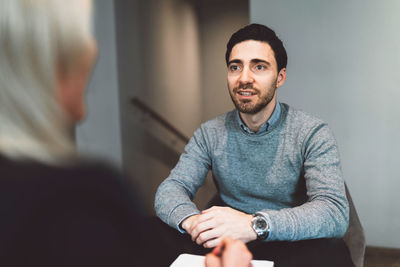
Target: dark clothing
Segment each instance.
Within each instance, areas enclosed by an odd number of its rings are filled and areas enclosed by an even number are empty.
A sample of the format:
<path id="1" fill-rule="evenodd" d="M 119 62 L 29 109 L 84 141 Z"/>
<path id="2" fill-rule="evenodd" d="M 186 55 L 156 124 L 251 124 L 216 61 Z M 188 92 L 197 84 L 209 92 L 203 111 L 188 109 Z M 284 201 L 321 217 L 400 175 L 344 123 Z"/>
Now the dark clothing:
<path id="1" fill-rule="evenodd" d="M 0 156 L 0 266 L 75 266 L 158 266 L 149 262 L 149 244 L 143 242 L 148 234 L 144 227 L 143 217 L 137 197 L 132 191 L 132 187 L 113 169 L 101 162 L 88 162 L 69 165 L 65 167 L 47 165 L 30 161 L 22 162 L 12 161 Z"/>
<path id="2" fill-rule="evenodd" d="M 19 162 L 11 161 L 0 156 L 0 266 L 17 267 L 55 266 L 60 267 L 119 266 L 169 266 L 182 252 L 203 255 L 210 251 L 192 242 L 189 235 L 184 235 L 155 218 L 144 219 L 137 193 L 132 191 L 132 186 L 117 172 L 102 162 L 82 162 L 65 167 L 58 167 L 32 162 Z M 257 242 L 248 244 L 256 259 L 268 259 L 277 261 L 275 266 L 303 266 L 291 263 L 316 259 L 323 259 L 325 264 L 316 266 L 352 266 L 343 264 L 329 265 L 329 263 L 341 257 L 346 258 L 348 254 L 347 248 L 338 243 L 336 252 L 329 252 L 328 246 L 319 246 L 326 241 L 317 242 L 309 246 L 305 240 L 297 243 L 284 242 L 275 249 L 273 243 L 267 243 L 260 247 Z M 280 260 L 289 263 L 289 265 L 280 264 Z M 278 256 L 279 260 L 274 259 Z"/>
<path id="3" fill-rule="evenodd" d="M 315 239 L 313 240 L 307 240 L 292 242 L 264 242 L 254 241 L 247 244 L 248 248 L 252 252 L 254 260 L 265 260 L 274 261 L 274 267 L 354 267 L 347 247 L 342 239 Z M 164 256 L 166 264 L 161 266 L 169 266 L 177 256 L 182 253 L 188 253 L 198 255 L 204 255 L 211 251 L 211 249 L 206 249 L 193 242 L 188 234 L 183 234 L 170 227 L 157 218 L 151 222 L 158 227 L 152 227 L 157 228 L 160 235 L 159 239 L 164 248 L 164 251 L 170 256 Z"/>
<path id="4" fill-rule="evenodd" d="M 248 244 L 248 248 L 252 253 L 254 259 L 264 259 L 274 261 L 274 267 L 290 267 L 294 266 L 299 267 L 318 267 L 322 266 L 327 267 L 354 267 L 348 248 L 342 239 L 312 239 L 293 242 L 284 241 L 280 242 L 261 242 L 255 241 Z"/>
<path id="5" fill-rule="evenodd" d="M 247 246 L 253 255 L 253 259 L 258 260 L 268 260 L 274 262 L 274 267 L 354 267 L 349 251 L 343 239 L 312 239 L 292 242 L 288 241 L 261 242 L 259 241 L 248 242 Z M 164 223 L 159 219 L 153 219 L 151 228 L 159 230 L 157 232 L 161 233 L 159 239 L 166 255 L 164 256 L 167 261 L 172 262 L 180 253 L 188 253 L 198 255 L 204 255 L 212 250 L 206 249 L 198 245 L 192 241 L 190 235 L 181 233 L 170 227 Z M 207 207 L 216 206 L 229 206 L 217 195 L 208 203 Z"/>

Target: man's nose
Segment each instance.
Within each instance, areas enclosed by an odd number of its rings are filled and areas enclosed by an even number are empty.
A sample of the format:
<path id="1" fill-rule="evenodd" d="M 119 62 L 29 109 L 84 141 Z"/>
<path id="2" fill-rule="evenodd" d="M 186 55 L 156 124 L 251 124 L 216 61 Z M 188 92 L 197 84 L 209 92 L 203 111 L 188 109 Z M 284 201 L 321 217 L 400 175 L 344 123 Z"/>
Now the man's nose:
<path id="1" fill-rule="evenodd" d="M 253 83 L 254 82 L 251 71 L 248 67 L 245 67 L 241 73 L 239 77 L 239 82 L 243 84 Z"/>

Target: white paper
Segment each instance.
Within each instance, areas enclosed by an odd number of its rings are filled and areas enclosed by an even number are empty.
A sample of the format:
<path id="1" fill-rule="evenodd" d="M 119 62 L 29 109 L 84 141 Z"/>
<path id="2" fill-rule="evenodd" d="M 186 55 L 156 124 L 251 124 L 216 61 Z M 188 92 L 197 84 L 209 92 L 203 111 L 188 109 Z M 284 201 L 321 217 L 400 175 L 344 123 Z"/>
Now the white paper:
<path id="1" fill-rule="evenodd" d="M 180 254 L 177 258 L 170 266 L 171 267 L 203 267 L 205 266 L 204 262 L 206 257 L 197 255 L 189 254 Z"/>
<path id="2" fill-rule="evenodd" d="M 171 267 L 205 267 L 205 256 L 196 255 L 190 254 L 180 254 L 177 258 L 170 266 Z M 260 260 L 252 260 L 253 267 L 273 267 L 274 263 L 272 261 Z"/>

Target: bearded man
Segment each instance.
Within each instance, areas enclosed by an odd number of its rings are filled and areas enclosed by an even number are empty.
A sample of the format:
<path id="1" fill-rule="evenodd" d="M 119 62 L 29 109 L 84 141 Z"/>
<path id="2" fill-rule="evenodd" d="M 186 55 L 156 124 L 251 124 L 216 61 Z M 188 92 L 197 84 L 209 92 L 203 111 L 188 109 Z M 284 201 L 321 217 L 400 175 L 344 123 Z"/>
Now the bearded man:
<path id="1" fill-rule="evenodd" d="M 251 24 L 234 33 L 227 44 L 226 61 L 228 69 L 227 80 L 230 97 L 237 108 L 201 125 L 190 140 L 176 166 L 158 188 L 155 201 L 156 213 L 161 220 L 182 233 L 187 233 L 196 244 L 208 248 L 216 247 L 226 236 L 246 242 L 255 258 L 274 260 L 276 266 L 353 266 L 347 249 L 342 238 L 348 226 L 349 207 L 346 197 L 337 144 L 327 124 L 316 118 L 277 101 L 277 89 L 285 83 L 286 77 L 287 54 L 282 42 L 270 28 L 257 24 Z M 220 199 L 219 204 L 201 212 L 191 200 L 204 181 L 208 170 L 212 170 Z"/>

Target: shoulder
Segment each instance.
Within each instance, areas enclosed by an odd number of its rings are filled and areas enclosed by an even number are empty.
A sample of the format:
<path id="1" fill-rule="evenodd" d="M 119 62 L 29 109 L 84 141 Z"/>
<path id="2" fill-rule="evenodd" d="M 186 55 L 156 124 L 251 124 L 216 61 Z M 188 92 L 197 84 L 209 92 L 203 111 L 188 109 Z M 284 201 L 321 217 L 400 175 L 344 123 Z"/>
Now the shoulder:
<path id="1" fill-rule="evenodd" d="M 321 119 L 317 117 L 299 109 L 294 108 L 284 103 L 281 103 L 283 118 L 284 116 L 284 126 L 287 132 L 305 137 L 309 135 L 314 132 L 316 132 L 322 129 L 325 131 L 330 131 L 328 124 Z"/>
<path id="2" fill-rule="evenodd" d="M 286 119 L 287 121 L 295 126 L 300 127 L 307 128 L 311 128 L 315 127 L 319 125 L 327 125 L 324 121 L 319 118 L 304 111 L 299 109 L 297 109 L 284 103 L 281 103 L 282 110 L 286 113 Z"/>
<path id="3" fill-rule="evenodd" d="M 49 164 L 33 161 L 16 161 L 3 158 L 0 158 L 0 171 L 2 171 L 2 176 L 0 180 L 0 199 L 4 201 L 15 196 L 22 196 L 15 205 L 19 207 L 23 213 L 26 205 L 38 210 L 56 209 L 61 206 L 80 210 L 80 208 L 102 206 L 106 205 L 112 209 L 123 209 L 133 211 L 137 213 L 143 214 L 141 198 L 137 193 L 131 181 L 123 176 L 118 170 L 111 165 L 101 160 L 94 160 L 81 158 L 74 161 L 70 161 L 66 164 L 58 165 Z"/>
<path id="4" fill-rule="evenodd" d="M 282 103 L 281 105 L 284 116 L 284 126 L 287 134 L 294 136 L 303 140 L 305 139 L 316 138 L 324 140 L 331 139 L 333 142 L 335 138 L 332 131 L 326 122 L 319 118 L 306 112 L 299 109 L 294 108 L 286 104 Z"/>
<path id="5" fill-rule="evenodd" d="M 91 180 L 91 179 L 102 180 L 102 179 L 106 180 L 110 179 L 113 180 L 122 178 L 122 174 L 115 166 L 104 160 L 85 158 L 82 157 L 77 160 L 67 165 L 61 167 L 58 171 L 63 171 L 71 174 L 73 173 L 76 177 L 80 177 L 80 179 L 84 179 Z"/>
<path id="6" fill-rule="evenodd" d="M 131 200 L 134 202 L 140 203 L 141 196 L 139 196 L 134 183 L 126 174 L 121 172 L 116 166 L 104 160 L 84 158 L 80 158 L 76 162 L 58 169 L 58 172 L 64 177 L 60 182 L 64 184 L 70 184 L 71 190 L 76 191 L 85 191 L 89 194 L 96 195 L 100 198 L 109 198 L 119 201 L 123 198 Z"/>
<path id="7" fill-rule="evenodd" d="M 229 123 L 229 124 L 232 123 L 233 120 L 235 115 L 235 110 L 234 110 L 227 112 L 216 117 L 212 119 L 205 122 L 206 123 L 201 124 L 200 128 L 207 129 L 219 129 L 226 127 L 226 124 Z"/>
<path id="8" fill-rule="evenodd" d="M 90 173 L 99 174 L 102 176 L 118 176 L 118 171 L 110 164 L 104 161 L 91 159 L 84 157 L 69 159 L 64 160 L 60 162 L 51 164 L 29 159 L 12 160 L 6 157 L 0 156 L 0 167 L 5 176 L 12 176 L 16 178 L 23 177 L 45 178 L 49 177 L 53 177 L 54 179 L 67 177 L 72 180 L 76 175 L 81 176 L 85 176 Z"/>
<path id="9" fill-rule="evenodd" d="M 50 164 L 29 160 L 12 160 L 2 157 L 0 161 L 0 169 L 2 172 L 1 182 L 4 188 L 6 186 L 13 190 L 31 191 L 40 192 L 53 192 L 58 191 L 61 193 L 76 191 L 88 191 L 92 192 L 98 190 L 100 191 L 105 190 L 124 191 L 125 185 L 127 181 L 119 171 L 113 166 L 101 160 L 94 160 L 82 158 L 70 160 L 63 164 Z"/>
<path id="10" fill-rule="evenodd" d="M 327 142 L 335 145 L 336 141 L 333 132 L 330 128 L 326 122 L 319 118 L 306 112 L 292 107 L 286 104 L 281 104 L 283 112 L 286 113 L 285 118 L 285 124 L 286 134 L 288 134 L 300 141 L 306 145 L 312 142 Z"/>
<path id="11" fill-rule="evenodd" d="M 235 110 L 228 112 L 220 115 L 212 119 L 201 124 L 201 126 L 195 131 L 194 136 L 196 138 L 201 138 L 205 139 L 209 142 L 212 142 L 217 140 L 221 137 L 225 136 L 228 130 L 232 128 L 233 125 L 234 127 L 235 117 Z"/>
<path id="12" fill-rule="evenodd" d="M 201 124 L 199 128 L 195 131 L 186 148 L 190 148 L 194 146 L 201 147 L 206 151 L 210 151 L 215 148 L 215 145 L 221 142 L 226 139 L 228 128 L 231 128 L 232 122 L 235 114 L 234 111 L 231 111 L 218 116 L 212 119 Z"/>

